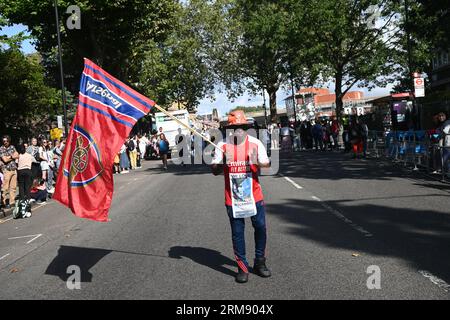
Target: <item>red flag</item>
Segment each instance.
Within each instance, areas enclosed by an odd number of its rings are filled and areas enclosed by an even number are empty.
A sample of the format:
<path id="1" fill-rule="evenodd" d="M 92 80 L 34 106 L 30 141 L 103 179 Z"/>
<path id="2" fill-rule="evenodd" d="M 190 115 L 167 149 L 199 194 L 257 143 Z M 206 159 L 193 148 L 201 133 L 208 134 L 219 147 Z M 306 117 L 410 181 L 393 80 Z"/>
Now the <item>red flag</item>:
<path id="1" fill-rule="evenodd" d="M 137 121 L 148 113 L 155 103 L 113 77 L 89 60 L 85 58 L 85 64 L 80 86 L 79 101 L 77 112 L 72 124 L 64 151 L 53 198 L 70 208 L 76 216 L 97 221 L 107 221 L 113 193 L 113 175 L 112 170 L 114 158 L 129 135 L 131 130 Z"/>

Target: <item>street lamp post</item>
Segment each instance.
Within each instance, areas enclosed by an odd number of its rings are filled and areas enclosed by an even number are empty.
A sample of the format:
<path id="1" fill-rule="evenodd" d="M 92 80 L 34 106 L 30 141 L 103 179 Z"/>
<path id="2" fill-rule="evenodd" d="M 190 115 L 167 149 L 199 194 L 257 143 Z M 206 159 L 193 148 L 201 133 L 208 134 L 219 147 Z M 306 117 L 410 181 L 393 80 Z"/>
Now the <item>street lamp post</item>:
<path id="1" fill-rule="evenodd" d="M 60 34 L 59 15 L 58 13 L 57 0 L 54 0 L 55 13 L 56 23 L 57 34 L 58 46 L 59 59 L 60 71 L 60 77 L 62 96 L 63 110 L 64 122 L 65 136 L 67 139 L 68 135 L 67 111 L 66 100 L 65 89 L 64 80 L 64 76 L 62 58 L 62 52 Z"/>
<path id="2" fill-rule="evenodd" d="M 412 99 L 412 114 L 414 118 L 412 119 L 414 124 L 414 129 L 420 129 L 418 127 L 417 118 L 419 115 L 417 103 L 415 95 L 415 90 L 414 81 L 411 81 L 411 78 L 414 78 L 412 73 L 416 71 L 413 68 L 413 59 L 412 52 L 411 37 L 409 25 L 409 4 L 408 0 L 404 0 L 405 20 L 405 31 L 407 38 L 407 43 L 408 65 L 408 78 Z"/>
<path id="3" fill-rule="evenodd" d="M 265 90 L 264 87 L 262 91 L 263 97 L 263 106 L 264 110 L 265 122 L 266 130 L 268 125 L 267 116 L 266 103 L 265 94 Z"/>
<path id="4" fill-rule="evenodd" d="M 293 99 L 294 116 L 294 121 L 297 122 L 297 117 L 296 102 L 294 86 L 294 82 L 292 78 L 291 79 L 291 87 Z"/>

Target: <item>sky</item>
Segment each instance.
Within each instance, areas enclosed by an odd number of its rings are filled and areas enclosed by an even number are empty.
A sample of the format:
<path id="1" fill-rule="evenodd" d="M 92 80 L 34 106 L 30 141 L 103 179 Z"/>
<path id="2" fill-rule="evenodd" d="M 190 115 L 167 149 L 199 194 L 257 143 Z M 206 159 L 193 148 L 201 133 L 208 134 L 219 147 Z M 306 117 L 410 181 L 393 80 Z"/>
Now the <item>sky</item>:
<path id="1" fill-rule="evenodd" d="M 256 97 L 246 94 L 233 101 L 229 100 L 225 93 L 216 93 L 215 97 L 215 101 L 211 102 L 211 99 L 205 99 L 201 100 L 198 110 L 199 114 L 211 113 L 213 108 L 217 108 L 221 116 L 223 116 L 231 109 L 238 106 L 263 106 L 263 99 L 262 94 Z M 363 91 L 366 98 L 371 97 L 375 97 L 389 95 L 393 85 L 391 85 L 385 88 L 376 88 L 370 91 L 368 89 L 355 86 L 351 91 Z M 284 90 L 279 90 L 277 93 L 277 107 L 282 109 L 285 108 L 285 99 L 293 94 Z M 330 93 L 334 93 L 334 86 L 331 82 L 321 87 L 330 89 Z M 266 106 L 269 107 L 269 98 L 266 93 Z"/>
<path id="2" fill-rule="evenodd" d="M 197 110 L 198 114 L 203 114 L 212 112 L 212 108 L 216 108 L 221 116 L 223 116 L 231 109 L 238 106 L 263 106 L 263 99 L 262 94 L 258 96 L 252 96 L 247 93 L 233 101 L 229 100 L 226 94 L 216 91 L 214 101 L 208 98 L 201 100 Z M 377 96 L 388 95 L 392 87 L 391 85 L 386 88 L 376 88 L 370 91 L 356 87 L 351 90 L 360 90 L 364 92 L 365 97 L 373 97 Z M 0 35 L 6 35 L 11 36 L 19 33 L 20 32 L 25 32 L 28 34 L 26 26 L 20 25 L 15 25 L 0 29 Z M 292 94 L 283 90 L 279 90 L 277 94 L 277 104 L 278 108 L 284 108 L 285 104 L 284 99 L 285 99 Z M 31 41 L 27 40 L 22 45 L 22 51 L 27 54 L 35 52 L 36 50 Z M 323 86 L 329 88 L 332 93 L 334 89 L 334 85 L 331 82 Z M 269 99 L 266 93 L 266 106 L 268 107 L 269 103 Z"/>
<path id="3" fill-rule="evenodd" d="M 0 35 L 4 35 L 11 36 L 15 35 L 21 32 L 25 32 L 26 35 L 29 35 L 29 32 L 27 31 L 27 27 L 22 25 L 12 25 L 14 26 L 0 28 Z M 36 50 L 31 41 L 27 40 L 22 43 L 22 51 L 27 54 L 35 52 Z"/>

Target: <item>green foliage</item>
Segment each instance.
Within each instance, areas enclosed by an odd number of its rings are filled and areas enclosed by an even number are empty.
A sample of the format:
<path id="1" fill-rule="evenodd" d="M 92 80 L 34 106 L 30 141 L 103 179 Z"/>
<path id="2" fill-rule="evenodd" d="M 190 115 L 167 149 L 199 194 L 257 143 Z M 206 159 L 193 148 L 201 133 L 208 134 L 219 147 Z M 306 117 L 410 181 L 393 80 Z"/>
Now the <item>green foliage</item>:
<path id="1" fill-rule="evenodd" d="M 128 82 L 131 77 L 129 73 L 132 57 L 136 54 L 135 50 L 144 42 L 152 40 L 158 42 L 165 40 L 168 32 L 172 29 L 174 14 L 178 5 L 177 0 L 128 0 L 118 1 L 96 0 L 59 0 L 58 4 L 65 70 L 67 86 L 74 93 L 78 92 L 79 80 L 83 64 L 83 58 L 89 58 L 122 80 Z M 41 53 L 46 70 L 53 79 L 54 86 L 58 84 L 57 44 L 55 18 L 53 1 L 43 0 L 0 0 L 0 12 L 12 23 L 27 25 L 36 42 L 37 50 Z M 81 30 L 65 28 L 66 22 L 69 17 L 65 10 L 71 5 L 78 5 L 81 10 Z"/>
<path id="2" fill-rule="evenodd" d="M 242 106 L 238 106 L 230 110 L 228 113 L 230 113 L 234 111 L 239 110 L 244 111 L 246 114 L 249 113 L 264 111 L 265 108 L 263 106 L 247 107 Z"/>
<path id="3" fill-rule="evenodd" d="M 178 7 L 173 30 L 164 42 L 146 41 L 139 49 L 139 53 L 135 58 L 134 66 L 141 66 L 136 70 L 137 82 L 145 94 L 154 98 L 163 106 L 169 106 L 174 102 L 185 103 L 189 111 L 194 111 L 200 100 L 214 91 L 214 80 L 208 60 L 205 32 L 206 27 L 204 19 L 211 11 L 211 7 L 203 1 L 196 0 L 187 2 L 182 6 Z"/>
<path id="4" fill-rule="evenodd" d="M 0 126 L 0 132 L 5 133 L 9 132 L 13 130 L 21 132 L 26 135 L 36 129 L 35 124 L 43 119 L 47 119 L 52 116 L 60 113 L 62 110 L 60 94 L 56 89 L 50 87 L 45 84 L 44 73 L 43 67 L 40 65 L 36 56 L 26 56 L 15 47 L 11 47 L 7 49 L 0 49 L 0 92 Z"/>
<path id="5" fill-rule="evenodd" d="M 341 118 L 343 107 L 342 99 L 347 92 L 357 84 L 369 88 L 376 86 L 384 86 L 390 81 L 389 77 L 395 69 L 392 44 L 399 28 L 396 24 L 396 12 L 387 5 L 389 1 L 369 0 L 357 0 L 353 1 L 343 0 L 319 0 L 304 3 L 307 7 L 307 19 L 311 36 L 319 43 L 317 58 L 327 68 L 326 72 L 332 75 L 336 86 L 336 111 L 338 118 Z M 379 25 L 372 27 L 369 23 L 373 13 L 370 8 L 376 4 L 380 9 Z"/>
<path id="6" fill-rule="evenodd" d="M 412 81 L 411 72 L 419 72 L 427 75 L 431 79 L 432 67 L 432 60 L 435 53 L 439 50 L 448 50 L 450 47 L 450 12 L 448 9 L 448 1 L 444 0 L 424 1 L 426 0 L 406 0 L 407 8 L 404 0 L 396 4 L 396 10 L 402 14 L 401 23 L 401 34 L 398 39 L 396 46 L 396 60 L 399 66 L 398 85 L 394 88 L 394 92 L 407 92 L 412 90 Z M 410 48 L 411 62 L 408 58 L 408 44 L 407 31 L 409 32 L 410 38 Z M 408 22 L 405 17 L 406 9 L 408 9 Z"/>
<path id="7" fill-rule="evenodd" d="M 260 1 L 230 0 L 218 2 L 222 7 L 217 18 L 221 22 L 215 37 L 212 37 L 214 45 L 211 51 L 214 58 L 215 68 L 218 77 L 232 97 L 239 96 L 245 91 L 249 91 L 255 94 L 264 90 L 269 92 L 271 117 L 272 121 L 276 121 L 277 116 L 276 101 L 276 93 L 281 86 L 287 83 L 290 79 L 295 80 L 299 85 L 306 78 L 310 79 L 317 76 L 317 72 L 309 72 L 316 64 L 306 48 L 305 33 L 300 32 L 304 26 L 302 17 L 305 13 L 302 1 L 290 0 L 268 0 Z M 311 68 L 305 68 L 308 64 Z"/>

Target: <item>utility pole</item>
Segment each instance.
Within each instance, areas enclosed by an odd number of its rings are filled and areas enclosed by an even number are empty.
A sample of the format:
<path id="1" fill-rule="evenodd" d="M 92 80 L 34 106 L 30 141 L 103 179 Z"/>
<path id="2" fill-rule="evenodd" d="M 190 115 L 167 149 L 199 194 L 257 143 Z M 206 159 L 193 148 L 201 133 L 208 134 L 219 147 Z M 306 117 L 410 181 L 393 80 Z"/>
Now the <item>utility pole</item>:
<path id="1" fill-rule="evenodd" d="M 61 90 L 62 94 L 63 112 L 64 122 L 65 136 L 67 139 L 68 135 L 67 111 L 66 98 L 65 92 L 64 77 L 62 58 L 62 51 L 60 35 L 59 15 L 58 13 L 57 0 L 54 0 L 55 13 L 56 23 L 57 34 L 58 46 L 59 58 L 60 72 Z"/>

